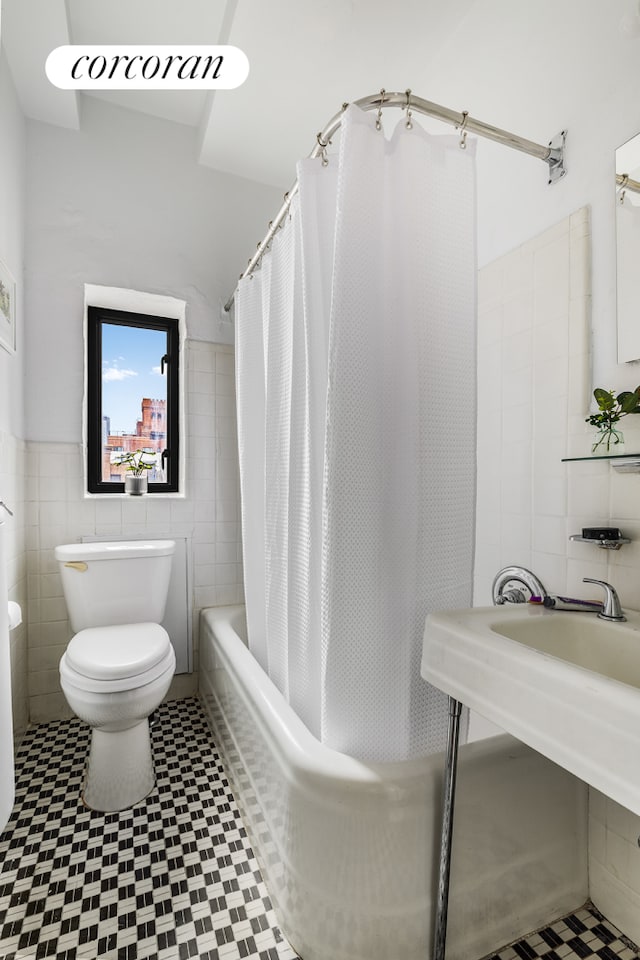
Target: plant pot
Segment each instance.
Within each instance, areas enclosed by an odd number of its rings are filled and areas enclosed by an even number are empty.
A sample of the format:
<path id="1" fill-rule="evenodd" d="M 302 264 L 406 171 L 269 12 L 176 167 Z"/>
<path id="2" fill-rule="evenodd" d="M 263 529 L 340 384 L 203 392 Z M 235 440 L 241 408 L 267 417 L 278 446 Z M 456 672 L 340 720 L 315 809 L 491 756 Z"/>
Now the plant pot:
<path id="1" fill-rule="evenodd" d="M 148 492 L 148 479 L 146 475 L 138 476 L 127 474 L 125 477 L 125 493 L 134 496 L 140 496 Z"/>
<path id="2" fill-rule="evenodd" d="M 598 430 L 593 439 L 591 453 L 595 456 L 607 456 L 624 454 L 625 450 L 624 445 L 624 437 L 621 431 L 613 427 L 606 429 Z"/>

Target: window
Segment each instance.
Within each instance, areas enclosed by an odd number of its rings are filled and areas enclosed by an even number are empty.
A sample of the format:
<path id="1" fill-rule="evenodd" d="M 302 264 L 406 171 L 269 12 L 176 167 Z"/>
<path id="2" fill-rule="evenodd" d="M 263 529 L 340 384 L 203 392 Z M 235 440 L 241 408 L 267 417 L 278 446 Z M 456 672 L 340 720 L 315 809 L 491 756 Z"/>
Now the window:
<path id="1" fill-rule="evenodd" d="M 120 461 L 124 454 L 142 450 L 146 455 L 144 459 L 154 465 L 148 472 L 148 493 L 178 492 L 179 466 L 179 337 L 178 320 L 89 306 L 87 337 L 87 421 L 88 489 L 90 493 L 124 493 L 125 466 Z"/>

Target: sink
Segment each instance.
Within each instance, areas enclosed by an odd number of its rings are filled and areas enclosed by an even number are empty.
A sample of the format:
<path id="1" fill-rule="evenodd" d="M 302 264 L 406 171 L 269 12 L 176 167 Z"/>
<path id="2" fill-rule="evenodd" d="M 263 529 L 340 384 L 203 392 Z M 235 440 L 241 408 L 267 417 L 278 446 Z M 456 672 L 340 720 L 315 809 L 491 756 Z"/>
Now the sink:
<path id="1" fill-rule="evenodd" d="M 640 624 L 635 628 L 626 624 L 607 623 L 590 614 L 553 613 L 549 616 L 543 612 L 542 619 L 537 615 L 505 619 L 505 623 L 493 621 L 492 628 L 496 633 L 540 652 L 617 681 L 640 688 Z"/>
<path id="2" fill-rule="evenodd" d="M 554 611 L 530 604 L 436 612 L 426 618 L 421 675 L 429 682 L 471 708 L 632 811 L 640 815 L 640 613 L 626 610 L 626 623 L 607 623 L 591 613 Z"/>

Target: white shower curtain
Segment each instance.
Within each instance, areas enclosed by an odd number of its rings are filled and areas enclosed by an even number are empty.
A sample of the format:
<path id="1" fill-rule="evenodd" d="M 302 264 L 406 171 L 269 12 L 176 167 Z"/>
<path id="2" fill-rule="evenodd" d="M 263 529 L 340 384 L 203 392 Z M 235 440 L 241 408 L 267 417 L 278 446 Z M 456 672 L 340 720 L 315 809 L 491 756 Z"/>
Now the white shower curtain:
<path id="1" fill-rule="evenodd" d="M 375 117 L 351 106 L 342 120 L 339 155 L 324 168 L 319 159 L 298 163 L 299 192 L 260 269 L 240 283 L 236 296 L 236 351 L 245 587 L 250 648 L 309 729 L 328 746 L 365 760 L 400 760 L 442 749 L 446 735 L 446 698 L 421 680 L 419 667 L 425 615 L 431 610 L 471 605 L 475 486 L 475 169 L 473 144 L 461 150 L 456 136 L 435 136 L 400 122 L 389 140 L 375 127 Z"/>

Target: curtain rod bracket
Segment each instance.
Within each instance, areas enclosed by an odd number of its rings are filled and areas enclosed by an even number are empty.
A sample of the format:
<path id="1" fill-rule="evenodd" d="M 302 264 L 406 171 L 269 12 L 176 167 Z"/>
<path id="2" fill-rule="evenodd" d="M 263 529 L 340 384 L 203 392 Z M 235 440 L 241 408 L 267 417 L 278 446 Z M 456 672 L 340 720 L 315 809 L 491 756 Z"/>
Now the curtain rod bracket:
<path id="1" fill-rule="evenodd" d="M 549 168 L 549 184 L 556 183 L 566 175 L 566 168 L 564 164 L 564 157 L 566 137 L 566 131 L 563 130 L 554 137 L 549 143 L 549 154 L 547 161 Z"/>

